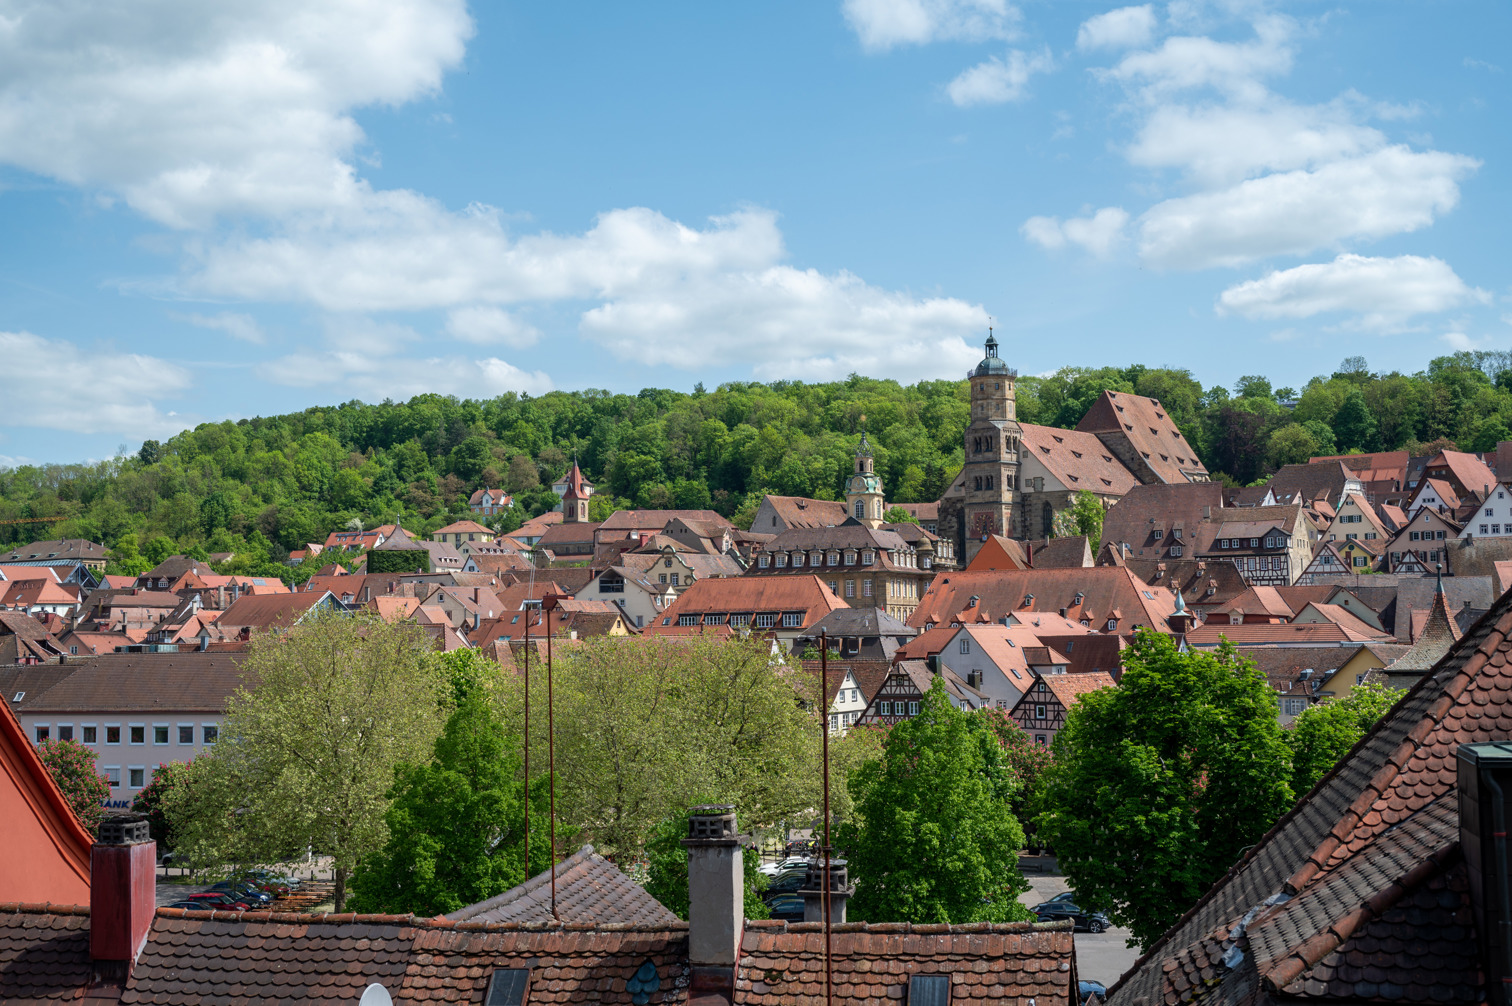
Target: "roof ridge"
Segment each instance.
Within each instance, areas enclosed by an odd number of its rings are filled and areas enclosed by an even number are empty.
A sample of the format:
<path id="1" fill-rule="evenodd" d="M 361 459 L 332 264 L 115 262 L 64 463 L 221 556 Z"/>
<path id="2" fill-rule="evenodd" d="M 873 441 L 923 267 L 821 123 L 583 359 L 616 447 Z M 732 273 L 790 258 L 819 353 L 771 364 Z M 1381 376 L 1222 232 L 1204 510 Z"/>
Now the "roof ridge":
<path id="1" fill-rule="evenodd" d="M 312 925 L 381 924 L 410 926 L 418 929 L 490 932 L 514 931 L 623 932 L 683 932 L 687 930 L 687 922 L 658 924 L 604 923 L 576 923 L 557 920 L 517 922 L 480 922 L 447 919 L 443 916 L 423 917 L 412 914 L 310 913 L 259 911 L 192 910 L 162 907 L 155 910 L 157 918 L 246 923 L 271 923 Z M 82 912 L 55 912 L 51 914 L 88 914 L 86 909 Z"/>

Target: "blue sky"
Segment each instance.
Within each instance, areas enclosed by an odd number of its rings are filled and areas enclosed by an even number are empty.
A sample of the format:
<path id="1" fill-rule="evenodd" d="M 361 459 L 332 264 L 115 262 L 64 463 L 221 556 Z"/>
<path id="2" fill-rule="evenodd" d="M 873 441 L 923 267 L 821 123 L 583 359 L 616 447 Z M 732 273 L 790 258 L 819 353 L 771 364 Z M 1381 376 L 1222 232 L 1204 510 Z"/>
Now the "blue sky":
<path id="1" fill-rule="evenodd" d="M 102 457 L 196 423 L 431 391 L 469 396 L 598 386 L 621 391 L 757 378 L 957 377 L 973 362 L 990 315 L 1021 373 L 1134 362 L 1188 367 L 1207 384 L 1258 372 L 1293 386 L 1357 353 L 1377 368 L 1421 369 L 1434 354 L 1511 344 L 1507 106 L 1512 7 L 1495 3 L 1283 4 L 1192 0 L 1136 6 L 996 0 L 840 0 L 753 4 L 463 3 L 457 0 L 44 3 L 0 3 L 0 399 L 0 464 Z"/>

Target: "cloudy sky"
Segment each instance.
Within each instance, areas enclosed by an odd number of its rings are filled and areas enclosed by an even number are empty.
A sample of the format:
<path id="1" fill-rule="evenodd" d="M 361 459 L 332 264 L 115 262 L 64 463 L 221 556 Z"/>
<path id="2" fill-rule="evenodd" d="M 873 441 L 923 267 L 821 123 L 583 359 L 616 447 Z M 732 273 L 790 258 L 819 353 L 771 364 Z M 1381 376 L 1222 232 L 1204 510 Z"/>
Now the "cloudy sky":
<path id="1" fill-rule="evenodd" d="M 1184 366 L 1211 384 L 1258 371 L 1295 385 L 1353 355 L 1410 372 L 1450 349 L 1512 346 L 1507 126 L 1512 6 L 1498 2 L 1294 3 L 1188 0 L 1124 7 L 1056 0 L 810 0 L 748 4 L 358 0 L 0 1 L 0 462 L 98 458 L 199 422 L 434 391 L 469 396 L 596 387 L 622 391 L 743 379 L 959 376 L 976 358 L 990 315 L 1021 372 L 1131 362 Z"/>

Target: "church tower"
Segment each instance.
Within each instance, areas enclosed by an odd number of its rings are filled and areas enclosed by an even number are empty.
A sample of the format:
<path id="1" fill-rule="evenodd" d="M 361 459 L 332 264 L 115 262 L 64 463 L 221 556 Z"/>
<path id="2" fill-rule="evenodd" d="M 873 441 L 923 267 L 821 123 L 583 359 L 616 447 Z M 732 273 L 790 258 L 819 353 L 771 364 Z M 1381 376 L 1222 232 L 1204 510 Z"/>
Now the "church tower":
<path id="1" fill-rule="evenodd" d="M 882 482 L 874 470 L 874 457 L 864 430 L 855 456 L 854 473 L 847 482 L 846 493 L 846 504 L 847 514 L 874 530 L 882 525 L 885 507 Z"/>
<path id="2" fill-rule="evenodd" d="M 963 510 L 965 558 L 969 563 L 987 535 L 1011 535 L 1014 531 L 1013 512 L 1016 501 L 1021 429 L 1017 422 L 1014 385 L 1017 375 L 998 355 L 998 343 L 989 331 L 984 358 L 970 375 L 971 420 L 964 435 L 965 460 L 962 472 L 964 490 Z"/>
<path id="3" fill-rule="evenodd" d="M 583 476 L 576 460 L 566 480 L 567 486 L 563 498 L 564 523 L 584 523 L 589 521 L 589 497 L 592 491 Z"/>

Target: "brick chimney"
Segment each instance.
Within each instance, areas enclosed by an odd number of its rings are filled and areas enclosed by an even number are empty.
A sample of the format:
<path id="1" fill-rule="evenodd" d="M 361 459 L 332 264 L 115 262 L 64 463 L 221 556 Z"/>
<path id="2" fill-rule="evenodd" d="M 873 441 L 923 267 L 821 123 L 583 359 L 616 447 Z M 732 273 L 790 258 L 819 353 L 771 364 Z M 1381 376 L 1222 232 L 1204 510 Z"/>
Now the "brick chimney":
<path id="1" fill-rule="evenodd" d="M 151 839 L 147 819 L 139 814 L 104 818 L 91 854 L 91 912 L 90 943 L 92 963 L 97 982 L 123 984 L 145 943 L 155 912 L 156 843 Z"/>
<path id="2" fill-rule="evenodd" d="M 804 899 L 804 922 L 823 922 L 823 880 L 824 866 L 822 857 L 817 856 L 810 860 L 803 889 L 798 892 Z M 854 892 L 854 886 L 848 884 L 847 860 L 830 858 L 830 924 L 846 923 L 846 907 L 848 899 Z"/>
<path id="3" fill-rule="evenodd" d="M 737 833 L 735 808 L 729 804 L 694 807 L 690 815 L 688 837 L 682 841 L 689 854 L 689 957 L 691 968 L 690 1000 L 695 1002 L 730 1001 L 733 997 L 735 971 L 743 929 L 744 876 L 742 855 Z"/>

